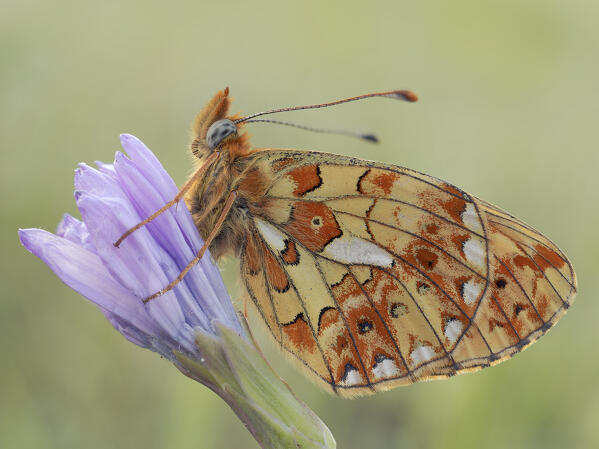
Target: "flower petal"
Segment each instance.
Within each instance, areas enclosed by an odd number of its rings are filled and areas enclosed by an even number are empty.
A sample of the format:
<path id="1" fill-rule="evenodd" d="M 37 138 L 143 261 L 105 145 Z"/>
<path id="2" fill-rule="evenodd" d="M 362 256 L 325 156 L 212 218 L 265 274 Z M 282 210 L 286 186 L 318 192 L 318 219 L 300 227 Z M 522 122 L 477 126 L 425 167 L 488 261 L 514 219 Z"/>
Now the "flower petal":
<path id="1" fill-rule="evenodd" d="M 121 325 L 129 329 L 151 335 L 161 335 L 162 331 L 155 321 L 149 317 L 140 300 L 115 280 L 106 269 L 101 260 L 97 255 L 66 239 L 40 229 L 24 229 L 19 231 L 19 237 L 24 247 L 44 261 L 63 282 L 76 291 L 104 310 L 119 318 Z"/>
<path id="2" fill-rule="evenodd" d="M 120 134 L 121 144 L 123 148 L 143 174 L 148 180 L 152 180 L 157 188 L 164 196 L 163 200 L 168 198 L 170 200 L 177 194 L 179 190 L 173 180 L 168 174 L 154 154 L 148 149 L 146 145 L 135 136 L 128 134 Z"/>
<path id="3" fill-rule="evenodd" d="M 187 294 L 187 289 L 176 290 L 185 294 L 177 295 L 181 306 L 186 312 L 186 321 L 193 326 L 201 322 L 207 331 L 215 332 L 206 326 L 205 316 L 210 316 L 214 318 L 230 322 L 235 312 L 225 291 L 224 296 L 220 287 L 224 290 L 221 277 L 216 268 L 210 265 L 213 274 L 210 278 L 202 273 L 202 267 L 196 264 L 184 278 L 182 282 L 186 284 L 191 294 Z M 132 203 L 140 216 L 145 217 L 149 216 L 163 205 L 161 195 L 151 183 L 147 181 L 132 161 L 122 155 L 117 155 L 115 166 L 119 183 L 127 193 Z M 146 225 L 150 233 L 157 241 L 172 257 L 178 268 L 173 273 L 166 270 L 168 278 L 172 280 L 177 277 L 190 261 L 194 258 L 195 254 L 189 246 L 174 214 L 172 207 Z M 210 255 L 208 251 L 204 257 L 210 260 Z M 188 213 L 185 204 L 180 207 Z M 195 227 L 193 232 L 197 234 Z"/>
<path id="4" fill-rule="evenodd" d="M 130 134 L 121 134 L 121 143 L 124 148 L 139 171 L 162 198 L 163 202 L 157 208 L 161 207 L 173 198 L 178 193 L 178 189 L 159 161 L 143 142 Z M 203 287 L 198 291 L 193 292 L 207 299 L 206 303 L 213 304 L 216 297 L 225 316 L 224 320 L 234 327 L 240 334 L 244 333 L 242 328 L 236 317 L 236 313 L 233 307 L 219 271 L 212 261 L 208 251 L 197 265 L 200 269 L 199 283 Z M 190 213 L 185 204 L 182 202 L 170 209 L 190 246 L 195 256 L 203 244 Z M 206 292 L 206 285 L 210 286 L 215 290 Z M 119 160 L 118 153 L 115 159 Z M 186 255 L 185 260 L 190 261 Z M 144 216 L 150 215 L 153 211 Z"/>
<path id="5" fill-rule="evenodd" d="M 178 188 L 156 157 L 140 140 L 133 136 L 128 134 L 121 134 L 121 144 L 133 162 L 146 179 L 153 185 L 162 197 L 163 202 L 159 207 L 170 201 L 175 197 L 179 190 Z M 177 207 L 172 208 L 177 218 L 178 223 L 187 239 L 188 239 L 194 253 L 198 252 L 203 244 L 190 214 L 182 200 Z"/>
<path id="6" fill-rule="evenodd" d="M 128 288 L 141 300 L 162 289 L 169 282 L 165 274 L 165 270 L 173 271 L 177 270 L 173 261 L 159 246 L 146 229 L 142 228 L 133 234 L 118 248 L 114 247 L 113 243 L 124 232 L 140 220 L 122 198 L 99 198 L 83 191 L 76 202 L 91 235 L 100 257 L 112 275 L 124 286 Z M 170 291 L 146 305 L 148 312 L 172 338 L 178 339 L 185 319 L 174 292 Z"/>
<path id="7" fill-rule="evenodd" d="M 96 253 L 96 251 L 86 227 L 84 223 L 67 213 L 65 213 L 62 220 L 58 223 L 56 234 L 57 236 L 65 238 L 94 253 Z"/>

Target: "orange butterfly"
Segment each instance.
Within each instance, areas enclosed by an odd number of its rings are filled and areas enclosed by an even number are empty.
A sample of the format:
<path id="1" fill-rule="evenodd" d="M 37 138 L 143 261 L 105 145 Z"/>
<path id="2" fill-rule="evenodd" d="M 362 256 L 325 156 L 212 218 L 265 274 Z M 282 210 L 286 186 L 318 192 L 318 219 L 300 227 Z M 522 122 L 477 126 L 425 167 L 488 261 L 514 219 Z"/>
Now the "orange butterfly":
<path id="1" fill-rule="evenodd" d="M 568 259 L 555 244 L 517 218 L 441 180 L 405 168 L 326 153 L 295 150 L 252 149 L 242 127 L 254 117 L 268 113 L 327 106 L 379 95 L 415 101 L 417 96 L 408 91 L 376 93 L 325 104 L 270 111 L 246 117 L 227 116 L 230 104 L 227 89 L 218 93 L 195 118 L 191 148 L 199 168 L 171 202 L 123 235 L 116 244 L 184 197 L 205 244 L 197 256 L 169 286 L 145 300 L 151 300 L 173 287 L 202 256 L 208 246 L 215 259 L 232 250 L 241 260 L 241 275 L 251 304 L 255 305 L 277 343 L 301 362 L 307 372 L 333 392 L 342 396 L 362 395 L 420 381 L 473 371 L 498 363 L 527 347 L 554 325 L 572 303 L 576 290 L 576 275 Z"/>

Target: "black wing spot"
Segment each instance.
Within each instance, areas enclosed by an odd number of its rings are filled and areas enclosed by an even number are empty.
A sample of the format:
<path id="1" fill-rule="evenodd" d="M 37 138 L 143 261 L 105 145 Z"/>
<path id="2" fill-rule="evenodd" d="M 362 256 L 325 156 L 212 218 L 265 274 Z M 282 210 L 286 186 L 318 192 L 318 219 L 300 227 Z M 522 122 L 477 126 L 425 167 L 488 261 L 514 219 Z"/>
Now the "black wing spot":
<path id="1" fill-rule="evenodd" d="M 371 320 L 363 319 L 357 323 L 360 334 L 364 334 L 370 331 L 374 328 L 374 325 Z"/>
<path id="2" fill-rule="evenodd" d="M 417 290 L 420 295 L 423 295 L 429 292 L 430 291 L 430 287 L 428 284 L 420 282 L 417 286 Z"/>
<path id="3" fill-rule="evenodd" d="M 391 317 L 396 318 L 398 318 L 404 315 L 408 312 L 408 308 L 405 304 L 398 302 L 396 302 L 391 304 L 390 309 L 390 313 Z"/>
<path id="4" fill-rule="evenodd" d="M 502 289 L 506 287 L 507 283 L 505 279 L 501 278 L 496 280 L 495 284 L 497 287 L 498 288 Z"/>
<path id="5" fill-rule="evenodd" d="M 523 304 L 516 303 L 514 307 L 514 315 L 517 317 L 524 309 L 525 308 L 521 305 Z"/>

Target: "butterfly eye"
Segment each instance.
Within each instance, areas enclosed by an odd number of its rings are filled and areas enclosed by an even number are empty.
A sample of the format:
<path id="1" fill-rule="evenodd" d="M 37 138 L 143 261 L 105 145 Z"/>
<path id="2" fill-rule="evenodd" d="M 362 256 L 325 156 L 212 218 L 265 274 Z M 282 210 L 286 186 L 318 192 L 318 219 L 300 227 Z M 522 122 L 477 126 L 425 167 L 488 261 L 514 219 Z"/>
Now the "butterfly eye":
<path id="1" fill-rule="evenodd" d="M 235 124 L 230 120 L 226 119 L 222 119 L 215 122 L 210 126 L 207 132 L 206 139 L 206 143 L 211 151 L 213 150 L 220 145 L 220 144 L 224 139 L 233 134 L 237 134 L 237 128 Z"/>

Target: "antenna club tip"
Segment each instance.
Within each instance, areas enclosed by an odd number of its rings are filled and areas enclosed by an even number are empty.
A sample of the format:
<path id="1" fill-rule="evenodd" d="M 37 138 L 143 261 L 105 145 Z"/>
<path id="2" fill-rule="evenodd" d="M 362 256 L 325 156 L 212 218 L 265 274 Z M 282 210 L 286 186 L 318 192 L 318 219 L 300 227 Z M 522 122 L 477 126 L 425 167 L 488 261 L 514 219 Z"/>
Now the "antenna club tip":
<path id="1" fill-rule="evenodd" d="M 414 102 L 418 101 L 418 97 L 414 92 L 407 90 L 399 90 L 394 92 L 395 95 L 404 100 L 410 102 Z"/>
<path id="2" fill-rule="evenodd" d="M 378 137 L 376 135 L 372 134 L 366 134 L 359 136 L 363 139 L 372 143 L 378 143 L 379 141 Z"/>

